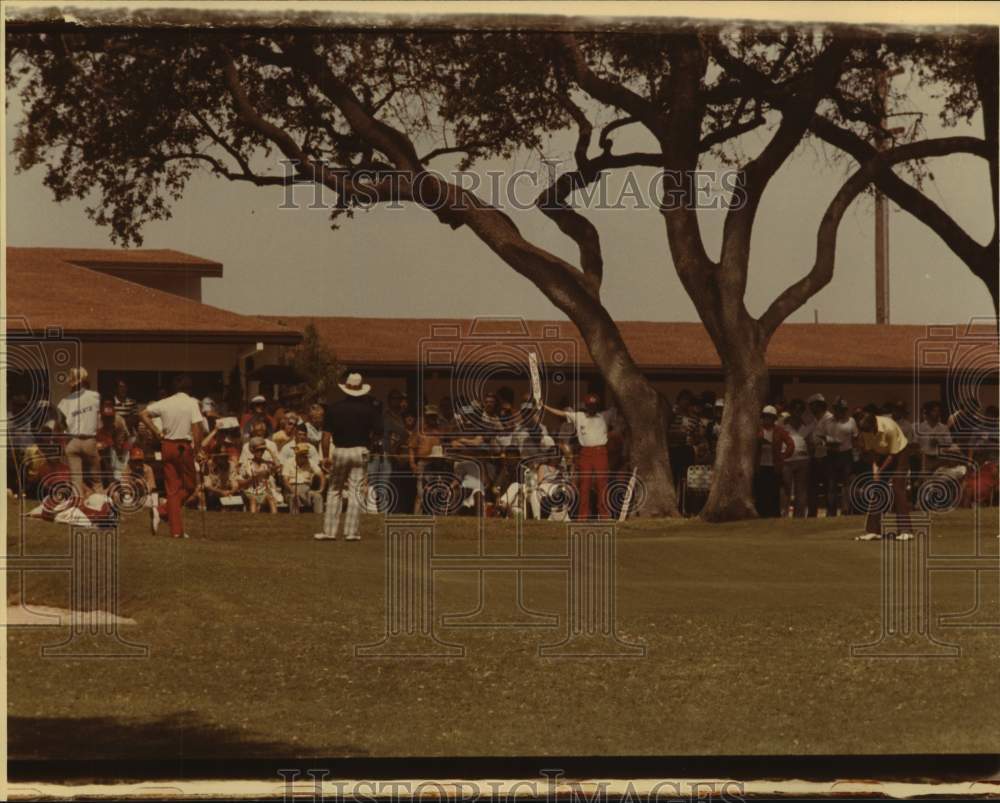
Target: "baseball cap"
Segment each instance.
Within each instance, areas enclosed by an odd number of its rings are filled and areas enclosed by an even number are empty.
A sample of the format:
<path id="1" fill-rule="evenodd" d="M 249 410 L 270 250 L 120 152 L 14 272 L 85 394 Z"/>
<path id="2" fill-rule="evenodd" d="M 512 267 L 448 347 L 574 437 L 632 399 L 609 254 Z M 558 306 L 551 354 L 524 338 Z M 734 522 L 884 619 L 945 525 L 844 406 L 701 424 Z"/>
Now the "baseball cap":
<path id="1" fill-rule="evenodd" d="M 307 443 L 300 443 L 295 446 L 294 451 L 296 455 L 301 454 L 308 454 L 310 450 L 310 445 Z"/>
<path id="2" fill-rule="evenodd" d="M 252 437 L 249 442 L 249 446 L 251 450 L 264 449 L 266 448 L 266 443 L 264 438 L 258 437 Z"/>
<path id="3" fill-rule="evenodd" d="M 807 401 L 808 404 L 812 404 L 818 402 L 826 403 L 826 400 L 822 393 L 815 393 L 808 398 Z"/>
<path id="4" fill-rule="evenodd" d="M 251 398 L 250 403 L 251 405 L 255 404 L 262 403 L 266 404 L 266 399 L 263 395 L 259 394 Z"/>
<path id="5" fill-rule="evenodd" d="M 130 460 L 142 461 L 145 460 L 145 454 L 142 448 L 138 446 L 131 447 L 131 449 L 129 454 Z"/>
<path id="6" fill-rule="evenodd" d="M 424 414 L 430 416 L 437 416 L 439 413 L 438 406 L 432 405 L 426 405 L 424 409 Z"/>
<path id="7" fill-rule="evenodd" d="M 834 402 L 833 407 L 840 409 L 847 409 L 849 406 L 845 399 L 842 397 L 838 397 Z"/>
<path id="8" fill-rule="evenodd" d="M 590 405 L 595 405 L 599 404 L 599 399 L 596 394 L 590 393 L 585 398 L 585 404 Z"/>
<path id="9" fill-rule="evenodd" d="M 777 417 L 778 413 L 776 408 L 772 405 L 766 405 L 762 410 L 762 415 L 771 415 Z"/>
<path id="10" fill-rule="evenodd" d="M 725 404 L 724 399 L 720 397 L 721 398 L 717 398 L 713 405 L 717 408 L 721 408 L 725 406 Z"/>
<path id="11" fill-rule="evenodd" d="M 205 397 L 201 403 L 201 413 L 214 412 L 216 408 L 215 402 L 209 397 Z"/>

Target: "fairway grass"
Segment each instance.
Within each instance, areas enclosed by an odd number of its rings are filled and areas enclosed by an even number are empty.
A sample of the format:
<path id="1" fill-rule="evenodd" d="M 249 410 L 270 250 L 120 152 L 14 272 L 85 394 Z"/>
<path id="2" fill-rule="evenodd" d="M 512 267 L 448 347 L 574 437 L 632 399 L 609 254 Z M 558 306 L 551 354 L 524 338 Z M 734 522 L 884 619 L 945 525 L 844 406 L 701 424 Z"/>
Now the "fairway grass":
<path id="1" fill-rule="evenodd" d="M 357 659 L 354 647 L 379 641 L 385 630 L 385 545 L 380 517 L 364 517 L 362 542 L 315 542 L 318 516 L 187 513 L 190 541 L 150 536 L 142 515 L 126 520 L 120 541 L 121 614 L 139 623 L 121 630 L 127 639 L 150 646 L 147 659 L 64 659 L 39 656 L 42 646 L 64 640 L 66 629 L 12 628 L 8 631 L 9 747 L 11 758 L 80 759 L 406 756 L 975 753 L 1000 752 L 1000 631 L 995 627 L 933 629 L 936 638 L 960 646 L 960 658 L 852 658 L 850 645 L 874 641 L 880 632 L 880 543 L 855 542 L 862 518 L 758 521 L 725 525 L 635 520 L 617 528 L 617 627 L 622 640 L 645 647 L 642 658 L 540 658 L 538 645 L 560 641 L 567 629 L 563 615 L 557 628 L 439 628 L 440 639 L 464 646 L 465 656 L 445 659 Z M 934 572 L 930 602 L 932 616 L 975 608 L 977 587 L 970 571 Z M 961 554 L 975 549 L 973 511 L 958 511 L 932 519 L 931 552 Z M 436 574 L 435 615 L 472 610 L 478 601 L 478 574 L 450 571 Z M 525 577 L 525 601 L 532 610 L 563 614 L 566 609 L 566 576 L 554 570 Z M 28 604 L 67 607 L 70 599 L 65 574 L 33 572 L 24 581 Z M 434 547 L 438 554 L 471 552 L 479 537 L 474 520 L 438 519 Z M 32 520 L 23 535 L 29 554 L 67 553 L 68 528 Z M 566 550 L 565 524 L 528 524 L 525 541 L 530 552 L 557 554 Z M 486 575 L 491 616 L 517 616 L 509 574 Z M 985 574 L 975 622 L 1000 623 L 999 576 Z M 485 542 L 493 550 L 509 549 L 515 537 L 512 521 L 488 521 Z M 981 513 L 985 549 L 996 555 L 997 510 Z M 15 506 L 8 511 L 8 549 L 16 546 L 20 523 Z M 19 584 L 10 573 L 8 598 L 16 600 Z"/>

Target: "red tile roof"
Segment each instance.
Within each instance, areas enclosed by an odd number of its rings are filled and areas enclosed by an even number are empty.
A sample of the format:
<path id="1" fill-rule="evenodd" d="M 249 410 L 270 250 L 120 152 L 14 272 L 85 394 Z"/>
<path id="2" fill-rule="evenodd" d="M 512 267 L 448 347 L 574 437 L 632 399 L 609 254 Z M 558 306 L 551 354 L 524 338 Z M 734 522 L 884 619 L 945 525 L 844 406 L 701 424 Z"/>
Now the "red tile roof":
<path id="1" fill-rule="evenodd" d="M 23 322 L 35 332 L 51 327 L 61 327 L 65 334 L 88 340 L 122 340 L 144 342 L 158 341 L 295 343 L 302 339 L 298 331 L 258 317 L 237 314 L 70 263 L 64 256 L 92 252 L 88 250 L 24 248 L 8 247 L 6 262 L 7 331 L 22 329 Z M 179 252 L 144 252 L 154 261 L 161 254 Z M 191 261 L 199 258 L 180 254 Z"/>
<path id="2" fill-rule="evenodd" d="M 107 249 L 85 248 L 17 248 L 18 252 L 29 252 L 43 258 L 50 257 L 77 265 L 94 269 L 133 270 L 137 271 L 154 270 L 167 270 L 207 277 L 222 277 L 223 267 L 221 263 L 171 249 Z"/>
<path id="3" fill-rule="evenodd" d="M 840 324 L 807 324 L 786 323 L 777 330 L 767 352 L 769 367 L 777 373 L 793 374 L 823 373 L 905 375 L 913 373 L 918 345 L 928 337 L 928 326 L 908 325 Z M 412 365 L 417 361 L 421 340 L 430 337 L 435 327 L 449 327 L 467 338 L 473 323 L 470 319 L 405 319 L 330 317 L 264 316 L 300 330 L 313 322 L 322 340 L 333 349 L 344 363 L 364 366 Z M 644 371 L 718 373 L 721 363 L 702 323 L 623 321 L 618 324 L 632 356 Z M 526 323 L 529 336 L 538 338 L 552 328 L 561 337 L 575 339 L 582 368 L 594 365 L 575 327 L 570 322 L 530 321 Z M 522 325 L 519 319 L 496 321 L 479 320 L 479 334 L 507 332 L 516 335 Z M 952 344 L 966 332 L 967 325 L 930 328 L 932 334 Z M 924 375 L 942 375 L 947 367 L 921 368 Z M 996 329 L 992 329 L 991 349 L 996 350 Z"/>

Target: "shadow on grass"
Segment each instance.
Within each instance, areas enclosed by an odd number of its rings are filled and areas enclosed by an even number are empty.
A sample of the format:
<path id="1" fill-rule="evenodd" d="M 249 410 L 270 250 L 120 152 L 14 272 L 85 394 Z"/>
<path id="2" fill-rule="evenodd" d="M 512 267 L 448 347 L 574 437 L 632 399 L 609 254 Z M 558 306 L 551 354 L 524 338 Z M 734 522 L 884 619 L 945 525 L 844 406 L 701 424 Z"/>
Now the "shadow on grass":
<path id="1" fill-rule="evenodd" d="M 8 756 L 13 761 L 110 760 L 154 759 L 160 761 L 230 758 L 237 759 L 295 754 L 297 749 L 293 741 L 269 741 L 238 730 L 210 725 L 191 713 L 182 713 L 158 719 L 144 721 L 121 717 L 34 717 L 14 716 L 8 717 Z M 356 746 L 344 745 L 331 748 L 334 753 L 340 752 L 358 754 L 362 752 Z"/>

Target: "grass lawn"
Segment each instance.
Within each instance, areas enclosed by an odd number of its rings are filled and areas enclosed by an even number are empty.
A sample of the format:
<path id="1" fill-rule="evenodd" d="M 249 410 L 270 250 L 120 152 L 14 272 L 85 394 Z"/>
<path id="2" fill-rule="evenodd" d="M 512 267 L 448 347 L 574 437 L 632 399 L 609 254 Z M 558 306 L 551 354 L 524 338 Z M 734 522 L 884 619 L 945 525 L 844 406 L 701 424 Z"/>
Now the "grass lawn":
<path id="1" fill-rule="evenodd" d="M 465 657 L 434 660 L 355 658 L 354 645 L 377 641 L 384 629 L 385 550 L 380 518 L 365 517 L 363 542 L 315 542 L 316 516 L 208 514 L 204 539 L 199 516 L 188 512 L 191 541 L 149 536 L 142 515 L 127 520 L 121 542 L 122 614 L 139 622 L 122 632 L 151 648 L 148 660 L 71 660 L 40 657 L 40 646 L 60 641 L 65 629 L 9 629 L 9 746 L 11 758 L 128 758 L 300 756 L 753 754 L 1000 752 L 1000 629 L 937 629 L 938 636 L 962 647 L 958 659 L 852 659 L 849 645 L 873 640 L 880 629 L 880 544 L 852 541 L 861 530 L 861 519 L 750 522 L 718 527 L 694 522 L 635 521 L 620 527 L 618 547 L 618 622 L 623 638 L 646 645 L 646 657 L 637 659 L 539 658 L 537 644 L 560 640 L 558 629 L 440 629 L 442 639 L 466 645 Z M 932 575 L 933 614 L 972 608 L 975 589 L 970 573 L 956 570 Z M 972 547 L 972 513 L 962 510 L 933 519 L 933 552 L 967 553 Z M 477 601 L 476 574 L 439 574 L 437 613 L 470 610 Z M 566 582 L 558 573 L 535 573 L 524 582 L 529 606 L 557 613 L 565 610 Z M 66 576 L 34 572 L 27 580 L 28 603 L 68 606 Z M 478 535 L 468 519 L 445 519 L 437 524 L 437 552 L 470 551 Z M 32 521 L 25 535 L 30 552 L 67 552 L 66 527 Z M 529 549 L 553 553 L 564 549 L 565 525 L 543 522 L 528 527 Z M 987 576 L 984 621 L 1000 621 L 996 573 Z M 491 521 L 486 536 L 498 549 L 513 539 L 513 522 Z M 8 511 L 8 543 L 13 545 L 19 527 L 16 508 Z M 983 529 L 997 532 L 997 510 L 983 511 Z M 493 574 L 488 588 L 502 600 L 503 575 Z M 989 536 L 986 547 L 995 555 L 998 541 Z"/>

